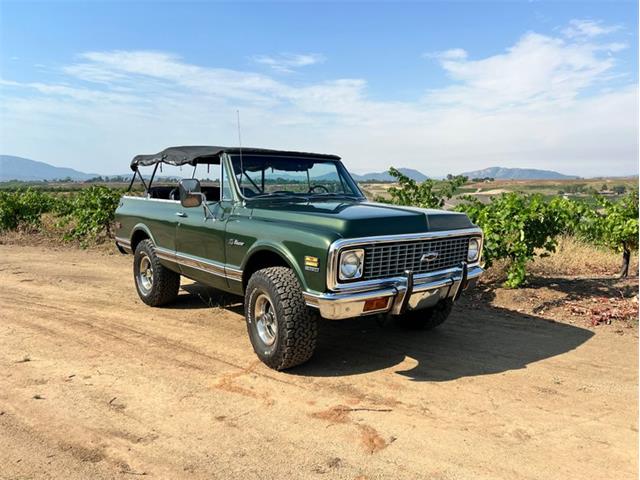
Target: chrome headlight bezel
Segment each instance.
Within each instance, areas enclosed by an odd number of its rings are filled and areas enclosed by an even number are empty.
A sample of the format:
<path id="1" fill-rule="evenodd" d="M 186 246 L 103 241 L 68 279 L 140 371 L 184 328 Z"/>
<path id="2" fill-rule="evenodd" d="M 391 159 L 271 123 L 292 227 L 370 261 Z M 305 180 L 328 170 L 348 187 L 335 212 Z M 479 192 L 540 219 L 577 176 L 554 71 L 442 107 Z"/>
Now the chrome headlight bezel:
<path id="1" fill-rule="evenodd" d="M 360 249 L 349 249 L 341 252 L 338 264 L 338 276 L 340 281 L 350 281 L 358 279 L 362 277 L 364 268 L 364 249 L 358 248 Z"/>
<path id="2" fill-rule="evenodd" d="M 467 256 L 467 261 L 470 263 L 474 263 L 479 262 L 482 248 L 482 241 L 480 237 L 474 237 L 469 240 Z"/>

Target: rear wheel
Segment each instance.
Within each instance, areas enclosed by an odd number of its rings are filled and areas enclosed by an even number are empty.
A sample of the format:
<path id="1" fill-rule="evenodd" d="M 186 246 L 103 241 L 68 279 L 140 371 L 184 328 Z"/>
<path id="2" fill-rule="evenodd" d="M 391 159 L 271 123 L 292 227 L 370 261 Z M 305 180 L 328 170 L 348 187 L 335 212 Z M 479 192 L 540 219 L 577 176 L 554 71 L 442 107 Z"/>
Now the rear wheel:
<path id="1" fill-rule="evenodd" d="M 439 301 L 435 306 L 427 309 L 407 311 L 402 315 L 395 317 L 396 323 L 404 328 L 418 330 L 430 330 L 435 328 L 444 323 L 451 313 L 453 306 L 453 301 L 449 299 Z"/>
<path id="2" fill-rule="evenodd" d="M 142 241 L 137 245 L 134 256 L 134 278 L 137 291 L 139 296 L 144 303 L 151 306 L 160 306 L 172 302 L 177 297 L 180 283 L 180 275 L 164 267 L 157 256 L 152 242 L 148 239 Z"/>
<path id="3" fill-rule="evenodd" d="M 255 352 L 262 362 L 273 369 L 282 370 L 304 363 L 312 356 L 315 349 L 317 336 L 317 314 L 307 306 L 302 295 L 301 287 L 293 271 L 285 267 L 270 267 L 258 271 L 251 276 L 245 292 L 245 314 L 249 337 Z"/>

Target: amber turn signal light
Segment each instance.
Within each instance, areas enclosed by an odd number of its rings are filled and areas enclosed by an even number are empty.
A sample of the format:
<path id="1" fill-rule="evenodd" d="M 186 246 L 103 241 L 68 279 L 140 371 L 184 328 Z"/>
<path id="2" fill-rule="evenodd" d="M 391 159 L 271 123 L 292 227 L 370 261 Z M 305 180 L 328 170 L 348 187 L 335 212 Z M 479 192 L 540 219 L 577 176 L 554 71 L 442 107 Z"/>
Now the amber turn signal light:
<path id="1" fill-rule="evenodd" d="M 363 312 L 367 312 L 386 309 L 388 305 L 389 297 L 380 297 L 371 299 L 365 301 L 363 309 Z"/>

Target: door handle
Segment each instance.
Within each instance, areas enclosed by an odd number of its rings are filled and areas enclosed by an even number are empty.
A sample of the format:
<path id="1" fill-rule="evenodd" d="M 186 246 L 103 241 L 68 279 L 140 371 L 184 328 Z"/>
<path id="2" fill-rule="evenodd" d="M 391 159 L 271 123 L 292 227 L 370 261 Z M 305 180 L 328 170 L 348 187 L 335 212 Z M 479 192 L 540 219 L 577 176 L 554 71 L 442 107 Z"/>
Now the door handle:
<path id="1" fill-rule="evenodd" d="M 176 212 L 175 215 L 179 217 L 183 217 L 181 218 L 187 217 L 187 214 L 183 212 Z"/>

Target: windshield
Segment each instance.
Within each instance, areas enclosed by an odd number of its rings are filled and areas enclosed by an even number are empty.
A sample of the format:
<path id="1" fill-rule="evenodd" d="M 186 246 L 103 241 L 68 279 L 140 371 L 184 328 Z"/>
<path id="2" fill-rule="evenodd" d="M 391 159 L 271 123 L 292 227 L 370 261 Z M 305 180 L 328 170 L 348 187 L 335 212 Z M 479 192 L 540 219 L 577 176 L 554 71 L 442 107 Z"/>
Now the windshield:
<path id="1" fill-rule="evenodd" d="M 242 194 L 247 198 L 259 196 L 292 196 L 296 195 L 309 196 L 346 196 L 361 197 L 361 193 L 340 162 L 315 158 L 266 155 L 231 155 L 233 170 Z"/>

